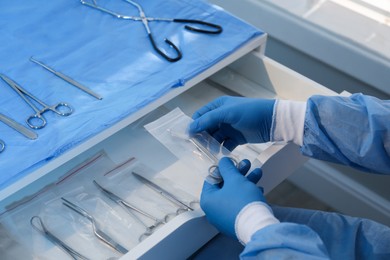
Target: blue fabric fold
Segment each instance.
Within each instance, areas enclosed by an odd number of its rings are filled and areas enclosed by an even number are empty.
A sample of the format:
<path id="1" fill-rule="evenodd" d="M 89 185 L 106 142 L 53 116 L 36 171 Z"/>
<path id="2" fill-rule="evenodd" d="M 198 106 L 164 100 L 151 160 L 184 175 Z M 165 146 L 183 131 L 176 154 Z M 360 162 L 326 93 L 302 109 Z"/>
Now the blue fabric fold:
<path id="1" fill-rule="evenodd" d="M 157 44 L 161 47 L 166 47 L 165 38 L 171 39 L 181 50 L 184 56 L 180 61 L 173 63 L 166 61 L 153 50 L 142 23 L 138 21 L 121 20 L 107 14 L 83 5 L 77 0 L 61 0 L 51 1 L 37 0 L 31 1 L 13 0 L 0 3 L 0 72 L 6 75 L 49 105 L 63 101 L 69 103 L 75 110 L 70 117 L 61 117 L 50 112 L 44 114 L 48 125 L 37 132 L 40 137 L 36 140 L 29 140 L 0 122 L 0 138 L 6 142 L 7 148 L 0 156 L 0 188 L 6 187 L 83 142 L 154 101 L 175 87 L 183 86 L 187 81 L 206 70 L 263 32 L 234 17 L 218 7 L 210 5 L 204 1 L 182 0 L 167 0 L 139 1 L 147 16 L 154 17 L 198 19 L 224 26 L 222 34 L 210 35 L 191 32 L 184 29 L 184 24 L 168 22 L 150 21 L 150 26 Z M 34 111 L 4 82 L 0 80 L 0 112 L 25 125 L 25 121 Z M 31 56 L 57 70 L 73 78 L 104 97 L 101 101 L 97 100 L 55 76 L 29 60 Z M 138 16 L 138 10 L 124 1 L 98 1 L 108 8 L 122 14 Z"/>

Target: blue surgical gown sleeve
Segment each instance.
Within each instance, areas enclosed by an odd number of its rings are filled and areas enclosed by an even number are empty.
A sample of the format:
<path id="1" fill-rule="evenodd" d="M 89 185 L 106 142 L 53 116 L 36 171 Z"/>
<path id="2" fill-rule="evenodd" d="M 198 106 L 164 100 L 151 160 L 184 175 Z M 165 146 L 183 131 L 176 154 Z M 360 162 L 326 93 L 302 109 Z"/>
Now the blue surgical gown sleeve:
<path id="1" fill-rule="evenodd" d="M 390 100 L 380 100 L 374 97 L 368 96 L 361 94 L 355 94 L 349 97 L 344 97 L 336 96 L 332 97 L 326 96 L 313 96 L 308 99 L 304 127 L 303 144 L 301 148 L 302 153 L 310 157 L 327 161 L 348 165 L 354 168 L 365 171 L 386 174 L 390 174 Z"/>
<path id="2" fill-rule="evenodd" d="M 274 214 L 282 223 L 271 225 L 256 232 L 239 257 L 242 259 L 283 259 L 287 258 L 296 259 L 390 259 L 390 228 L 376 222 L 366 219 L 345 216 L 341 214 L 311 210 L 281 207 L 272 207 Z"/>

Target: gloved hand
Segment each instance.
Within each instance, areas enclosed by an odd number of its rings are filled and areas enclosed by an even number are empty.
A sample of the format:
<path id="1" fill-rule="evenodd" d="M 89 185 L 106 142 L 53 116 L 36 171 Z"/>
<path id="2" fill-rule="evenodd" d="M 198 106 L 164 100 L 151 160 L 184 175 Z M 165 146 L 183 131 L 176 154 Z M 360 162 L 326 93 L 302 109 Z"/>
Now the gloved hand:
<path id="1" fill-rule="evenodd" d="M 255 185 L 260 179 L 262 175 L 261 169 L 258 168 L 254 170 L 247 177 L 243 176 L 247 173 L 242 169 L 239 171 L 228 157 L 223 157 L 219 163 L 219 170 L 224 180 L 222 184 L 218 184 L 212 185 L 207 182 L 204 182 L 200 203 L 201 207 L 205 213 L 208 220 L 212 224 L 220 231 L 225 234 L 236 238 L 235 229 L 235 221 L 238 214 L 245 206 L 252 202 L 259 201 L 266 202 L 261 188 Z"/>
<path id="2" fill-rule="evenodd" d="M 259 99 L 236 97 L 229 97 L 228 96 L 218 98 L 196 111 L 193 116 L 194 121 L 189 125 L 189 134 L 195 134 L 205 130 L 216 139 L 220 143 L 224 142 L 224 146 L 231 151 L 237 146 L 246 143 L 257 143 L 268 142 L 270 139 L 270 132 L 272 121 L 273 111 L 275 100 Z"/>

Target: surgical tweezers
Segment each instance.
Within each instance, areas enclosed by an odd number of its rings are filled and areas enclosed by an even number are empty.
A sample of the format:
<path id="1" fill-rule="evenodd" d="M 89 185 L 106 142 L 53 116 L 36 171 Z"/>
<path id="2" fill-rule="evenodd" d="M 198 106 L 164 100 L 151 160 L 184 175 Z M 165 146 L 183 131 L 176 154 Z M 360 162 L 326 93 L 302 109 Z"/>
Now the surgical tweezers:
<path id="1" fill-rule="evenodd" d="M 177 57 L 170 57 L 156 45 L 152 32 L 149 26 L 149 21 L 159 21 L 180 23 L 184 23 L 196 25 L 196 24 L 205 27 L 213 28 L 215 30 L 208 30 L 193 26 L 185 25 L 185 29 L 195 32 L 209 34 L 220 34 L 223 30 L 221 26 L 216 24 L 211 23 L 199 20 L 189 19 L 168 18 L 164 18 L 146 17 L 145 13 L 141 5 L 134 1 L 128 0 L 123 0 L 126 2 L 136 7 L 139 13 L 139 17 L 123 15 L 112 11 L 102 7 L 98 5 L 96 0 L 93 0 L 93 4 L 83 0 L 79 0 L 83 4 L 109 14 L 119 19 L 138 21 L 142 22 L 147 33 L 150 41 L 155 51 L 168 61 L 173 62 L 180 60 L 182 58 L 182 54 L 178 47 L 168 39 L 165 39 L 165 41 L 169 46 L 175 50 Z"/>
<path id="2" fill-rule="evenodd" d="M 120 253 L 125 254 L 129 251 L 128 250 L 115 241 L 109 236 L 101 230 L 98 227 L 96 221 L 93 216 L 88 213 L 87 211 L 66 199 L 62 197 L 63 203 L 64 205 L 78 213 L 86 218 L 91 222 L 94 234 L 98 238 L 103 242 L 114 249 Z"/>
<path id="3" fill-rule="evenodd" d="M 156 184 L 153 182 L 147 179 L 141 175 L 133 171 L 132 174 L 139 180 L 147 186 L 159 194 L 179 207 L 178 211 L 176 212 L 178 213 L 181 211 L 193 211 L 192 204 L 199 204 L 199 202 L 197 201 L 191 201 L 189 206 L 174 195 L 169 192 Z"/>
<path id="4" fill-rule="evenodd" d="M 1 121 L 7 125 L 20 133 L 26 137 L 33 140 L 37 138 L 38 137 L 36 133 L 32 131 L 21 125 L 12 119 L 0 113 L 0 121 Z M 4 151 L 5 147 L 6 146 L 4 141 L 0 140 L 0 153 Z"/>
<path id="5" fill-rule="evenodd" d="M 39 65 L 55 75 L 60 78 L 78 88 L 88 94 L 100 100 L 102 100 L 102 97 L 98 94 L 81 84 L 68 76 L 60 72 L 55 70 L 42 62 L 35 59 L 36 58 L 30 57 L 30 61 L 35 63 Z"/>
<path id="6" fill-rule="evenodd" d="M 28 126 L 34 129 L 38 129 L 43 128 L 46 124 L 46 119 L 42 116 L 45 112 L 50 111 L 62 116 L 69 116 L 73 111 L 72 107 L 66 103 L 60 102 L 54 105 L 48 105 L 24 89 L 11 79 L 1 73 L 0 76 L 27 104 L 36 112 L 27 118 L 26 122 Z M 27 97 L 28 97 L 43 107 L 39 110 Z M 37 124 L 34 124 L 34 120 L 37 120 L 41 123 Z"/>
<path id="7" fill-rule="evenodd" d="M 41 219 L 39 216 L 34 216 L 30 219 L 30 223 L 33 228 L 43 235 L 49 240 L 53 243 L 58 246 L 66 253 L 72 257 L 72 259 L 76 260 L 80 259 L 85 260 L 89 260 L 89 259 L 76 251 L 62 241 L 54 235 L 46 228 Z M 39 222 L 39 227 L 38 225 Z"/>

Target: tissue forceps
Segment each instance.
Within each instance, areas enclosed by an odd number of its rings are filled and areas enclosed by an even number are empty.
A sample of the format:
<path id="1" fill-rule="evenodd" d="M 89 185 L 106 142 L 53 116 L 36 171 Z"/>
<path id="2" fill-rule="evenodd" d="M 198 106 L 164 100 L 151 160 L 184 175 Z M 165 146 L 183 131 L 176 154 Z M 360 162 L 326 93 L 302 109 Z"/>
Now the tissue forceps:
<path id="1" fill-rule="evenodd" d="M 179 207 L 177 214 L 181 212 L 189 211 L 193 211 L 195 209 L 191 207 L 194 204 L 199 204 L 199 202 L 197 201 L 191 201 L 189 206 L 174 195 L 164 189 L 153 182 L 147 179 L 141 175 L 133 171 L 132 174 L 139 180 L 150 188 L 158 193 L 162 196 L 170 201 Z"/>
<path id="2" fill-rule="evenodd" d="M 120 253 L 125 254 L 129 251 L 128 250 L 115 241 L 109 236 L 101 230 L 98 227 L 96 221 L 93 216 L 88 213 L 87 211 L 66 199 L 62 197 L 61 199 L 63 200 L 63 204 L 74 211 L 88 219 L 91 223 L 92 224 L 93 232 L 97 238 L 98 238 L 103 242 Z"/>
<path id="3" fill-rule="evenodd" d="M 81 84 L 75 80 L 64 74 L 60 72 L 55 70 L 42 62 L 35 59 L 36 58 L 30 57 L 30 61 L 31 61 L 39 65 L 55 75 L 60 78 L 72 85 L 78 88 L 88 94 L 96 98 L 97 99 L 102 100 L 102 97 L 98 94 Z"/>
<path id="4" fill-rule="evenodd" d="M 215 30 L 208 30 L 193 26 L 185 25 L 185 29 L 195 32 L 207 34 L 219 34 L 222 32 L 223 28 L 219 25 L 199 20 L 191 19 L 165 18 L 146 17 L 145 13 L 141 5 L 134 1 L 130 0 L 123 0 L 126 2 L 134 6 L 138 9 L 139 15 L 138 17 L 134 16 L 129 16 L 120 14 L 107 9 L 102 7 L 98 5 L 96 0 L 93 0 L 93 4 L 90 3 L 83 0 L 80 0 L 81 3 L 88 6 L 109 14 L 119 19 L 138 21 L 142 22 L 147 33 L 150 41 L 155 51 L 168 61 L 173 62 L 180 60 L 182 57 L 182 53 L 176 45 L 166 38 L 165 37 L 165 41 L 169 47 L 173 48 L 176 53 L 176 57 L 170 57 L 163 51 L 156 44 L 151 30 L 149 24 L 150 21 L 161 21 L 168 22 L 183 23 L 195 25 L 200 25 L 204 27 L 208 27 Z"/>
<path id="5" fill-rule="evenodd" d="M 34 216 L 30 219 L 30 223 L 33 228 L 43 235 L 49 240 L 53 243 L 58 246 L 66 253 L 72 257 L 72 259 L 76 260 L 80 259 L 85 260 L 89 260 L 89 259 L 76 251 L 69 246 L 67 245 L 61 240 L 54 235 L 46 228 L 41 219 L 39 216 Z M 38 222 L 40 227 L 38 227 L 38 225 L 34 222 Z"/>
<path id="6" fill-rule="evenodd" d="M 27 118 L 26 122 L 28 126 L 34 129 L 40 129 L 46 126 L 46 119 L 42 115 L 47 111 L 51 111 L 61 116 L 69 116 L 73 111 L 72 107 L 66 103 L 60 102 L 54 105 L 48 105 L 24 89 L 15 82 L 6 76 L 0 73 L 0 77 L 27 103 L 36 113 Z M 39 109 L 26 97 L 30 98 L 39 104 L 44 108 Z M 39 124 L 33 122 L 38 119 Z"/>
<path id="7" fill-rule="evenodd" d="M 112 192 L 104 188 L 94 180 L 93 183 L 109 198 L 113 201 L 121 206 L 126 209 L 130 209 L 143 215 L 151 219 L 155 222 L 152 227 L 146 227 L 152 230 L 153 229 L 160 225 L 165 224 L 167 223 L 166 219 L 162 220 L 159 219 L 142 210 L 127 202 L 122 199 L 118 196 Z"/>

